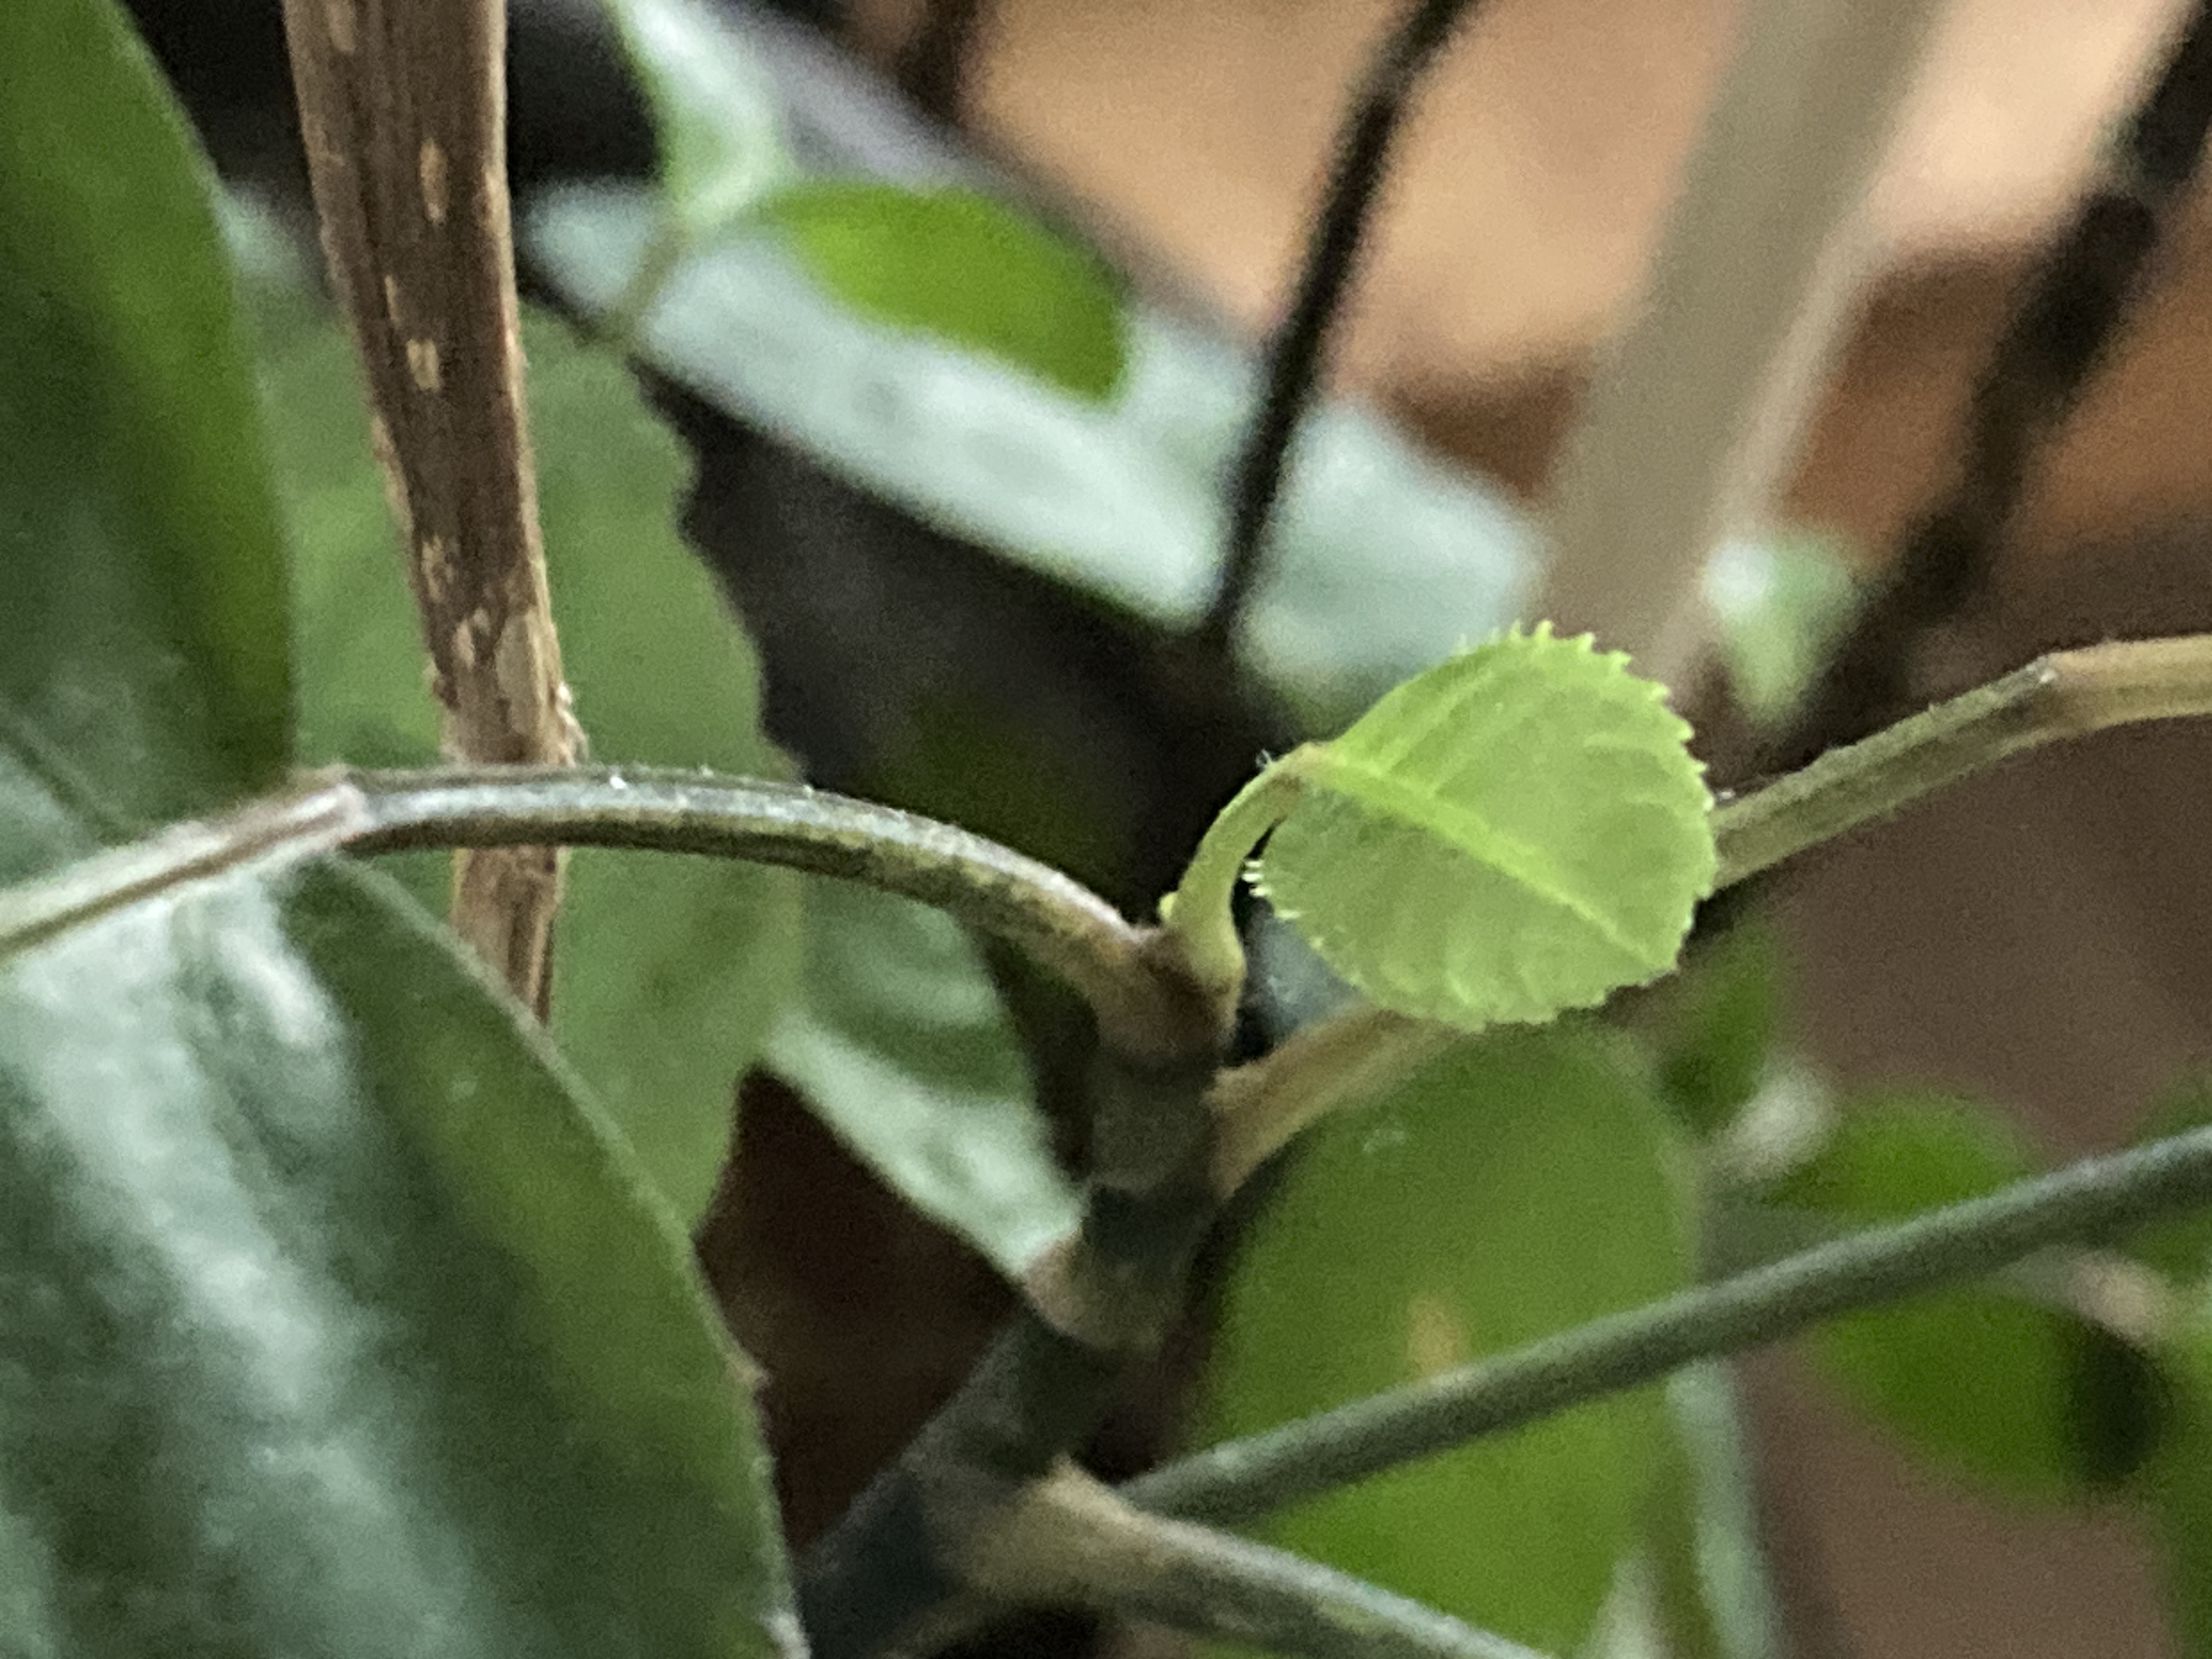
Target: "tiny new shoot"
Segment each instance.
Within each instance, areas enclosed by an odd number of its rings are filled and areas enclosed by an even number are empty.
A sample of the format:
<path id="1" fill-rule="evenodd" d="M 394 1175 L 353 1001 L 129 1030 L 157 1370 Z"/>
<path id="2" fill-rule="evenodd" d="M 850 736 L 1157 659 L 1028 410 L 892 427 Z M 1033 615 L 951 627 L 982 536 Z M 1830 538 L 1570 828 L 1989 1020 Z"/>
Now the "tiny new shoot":
<path id="1" fill-rule="evenodd" d="M 1390 1012 L 1468 1030 L 1498 1023 L 1543 1021 L 1668 971 L 1717 870 L 1709 793 L 1688 747 L 1689 726 L 1664 706 L 1662 688 L 1629 674 L 1624 657 L 1539 627 L 1498 636 L 1399 685 L 1338 738 L 1304 745 L 1265 769 L 1216 819 L 1162 914 L 1193 972 L 1213 995 L 1232 1000 L 1241 988 L 1244 962 L 1230 911 L 1236 881 L 1246 876 L 1340 977 Z"/>

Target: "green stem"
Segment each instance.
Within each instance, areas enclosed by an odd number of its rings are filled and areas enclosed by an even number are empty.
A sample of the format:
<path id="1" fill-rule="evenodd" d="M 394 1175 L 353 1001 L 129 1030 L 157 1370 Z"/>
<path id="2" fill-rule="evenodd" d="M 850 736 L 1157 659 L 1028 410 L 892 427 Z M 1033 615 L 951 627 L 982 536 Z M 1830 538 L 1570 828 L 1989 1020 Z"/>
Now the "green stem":
<path id="1" fill-rule="evenodd" d="M 1176 889 L 1160 906 L 1165 931 L 1177 943 L 1191 975 L 1224 1006 L 1233 1008 L 1243 988 L 1246 961 L 1231 910 L 1234 895 L 1253 852 L 1266 836 L 1289 815 L 1302 786 L 1305 758 L 1315 746 L 1306 745 L 1263 768 L 1224 808 L 1205 833 Z"/>
<path id="2" fill-rule="evenodd" d="M 1210 1097 L 1216 1121 L 1212 1163 L 1213 1190 L 1224 1199 L 1238 1189 L 1251 1173 L 1310 1123 L 1347 1103 L 1375 1098 L 1410 1078 L 1466 1033 L 1362 1003 L 1305 1025 L 1260 1060 L 1224 1073 L 1216 1081 Z"/>
<path id="3" fill-rule="evenodd" d="M 0 954 L 180 882 L 215 875 L 254 859 L 346 849 L 364 854 L 415 848 L 565 844 L 690 853 L 777 865 L 855 881 L 936 906 L 1018 946 L 1089 1000 L 1109 1047 L 1138 1060 L 1182 1059 L 1194 1046 L 1210 1048 L 1212 1030 L 1159 945 L 1158 931 L 1134 927 L 1103 900 L 1056 871 L 975 835 L 893 809 L 784 783 L 645 769 L 491 768 L 323 774 L 292 796 L 252 804 L 222 818 L 182 825 L 0 896 Z"/>
<path id="4" fill-rule="evenodd" d="M 1148 1619 L 1187 1632 L 1317 1659 L 1541 1659 L 1533 1650 L 1415 1601 L 1297 1555 L 1185 1522 L 1142 1514 L 1088 1478 L 1065 1470 L 1030 1487 L 1005 1520 L 970 1549 L 963 1575 L 976 1589 L 1023 1604 L 1073 1605 L 1116 1615 Z"/>
<path id="5" fill-rule="evenodd" d="M 1660 1377 L 1689 1362 L 1778 1341 L 1835 1316 L 1996 1270 L 2054 1244 L 2116 1235 L 2163 1216 L 2212 1201 L 2212 1129 L 2199 1129 L 1850 1237 L 1642 1308 L 1608 1316 L 1487 1359 L 1202 1452 L 1143 1477 L 1121 1489 L 1128 1501 L 1154 1511 L 1223 1523 L 1253 1516 L 1468 1441 Z"/>
<path id="6" fill-rule="evenodd" d="M 1717 887 L 1726 887 L 2021 751 L 2123 724 L 2212 714 L 2212 635 L 2117 643 L 2050 654 L 1853 744 L 1830 751 L 1794 774 L 1717 810 L 1713 819 L 1721 855 Z"/>

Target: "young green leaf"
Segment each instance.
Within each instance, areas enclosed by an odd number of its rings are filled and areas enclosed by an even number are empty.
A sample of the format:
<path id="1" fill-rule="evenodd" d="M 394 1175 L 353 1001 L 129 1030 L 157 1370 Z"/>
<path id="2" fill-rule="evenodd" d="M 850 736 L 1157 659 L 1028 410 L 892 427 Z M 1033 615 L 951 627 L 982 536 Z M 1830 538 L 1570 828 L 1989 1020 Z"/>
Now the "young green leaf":
<path id="1" fill-rule="evenodd" d="M 547 556 L 562 627 L 564 661 L 586 726 L 604 758 L 775 774 L 784 767 L 759 731 L 758 674 L 750 647 L 707 574 L 678 540 L 673 521 L 686 465 L 672 436 L 646 411 L 621 365 L 574 343 L 560 326 L 531 318 L 525 331 Z M 620 1122 L 665 1198 L 688 1219 L 703 1211 L 729 1144 L 733 1081 L 752 1061 L 796 969 L 796 878 L 741 864 L 580 851 L 569 866 L 553 999 L 555 1036 Z M 436 711 L 423 684 L 422 644 L 357 410 L 350 356 L 336 329 L 295 296 L 260 289 L 264 392 L 273 413 L 279 477 L 295 531 L 302 760 L 379 764 L 434 763 Z M 442 858 L 414 862 L 433 903 L 444 878 Z"/>
<path id="2" fill-rule="evenodd" d="M 1562 1026 L 1465 1041 L 1373 1108 L 1334 1118 L 1315 1129 L 1245 1239 L 1223 1293 L 1201 1424 L 1208 1439 L 1255 1432 L 1680 1288 L 1689 1277 L 1691 1226 L 1674 1142 L 1640 1069 L 1593 1030 Z M 1267 1537 L 1554 1654 L 1577 1651 L 1637 1531 L 1668 1428 L 1661 1392 L 1650 1389 L 1613 1396 L 1541 1423 L 1440 1454 L 1285 1510 L 1263 1528 Z"/>
<path id="3" fill-rule="evenodd" d="M 1018 1277 L 1041 1248 L 1073 1228 L 1080 1211 L 1076 1192 L 1054 1160 L 1015 1036 L 979 955 L 956 922 L 924 906 L 843 884 L 817 881 L 807 890 L 807 963 L 800 993 L 777 1020 L 766 1054 L 769 1066 L 793 1084 L 845 1144 L 907 1200 L 974 1245 L 1010 1277 Z"/>
<path id="4" fill-rule="evenodd" d="M 1340 975 L 1386 1008 L 1469 1029 L 1498 1022 L 1542 1021 L 1672 967 L 1698 900 L 1710 890 L 1716 867 L 1707 792 L 1686 745 L 1688 726 L 1664 706 L 1662 689 L 1628 674 L 1625 659 L 1539 629 L 1508 635 L 1452 659 L 1394 690 L 1340 738 L 1299 750 L 1279 763 L 1297 782 L 1292 804 L 1256 863 L 1256 884 Z"/>
<path id="5" fill-rule="evenodd" d="M 993 198 L 964 188 L 919 191 L 891 185 L 858 180 L 810 182 L 781 191 L 760 209 L 761 217 L 787 231 L 798 257 L 815 279 L 844 302 L 874 319 L 922 331 L 1014 365 L 1085 398 L 1110 398 L 1123 377 L 1127 349 L 1122 295 L 1107 265 L 1079 244 Z"/>

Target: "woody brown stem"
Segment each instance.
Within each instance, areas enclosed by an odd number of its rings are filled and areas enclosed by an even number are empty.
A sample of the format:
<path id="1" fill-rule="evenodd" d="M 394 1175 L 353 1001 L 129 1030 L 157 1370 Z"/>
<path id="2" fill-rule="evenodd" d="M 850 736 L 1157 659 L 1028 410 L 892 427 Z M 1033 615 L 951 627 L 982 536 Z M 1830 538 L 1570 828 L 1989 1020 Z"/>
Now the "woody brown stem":
<path id="1" fill-rule="evenodd" d="M 566 764 L 579 748 L 550 612 L 523 407 L 520 349 L 504 145 L 504 10 L 498 0 L 284 0 L 286 29 L 326 264 L 367 378 L 372 440 L 401 534 L 451 757 L 472 763 Z M 535 846 L 456 854 L 451 915 L 456 930 L 542 1018 L 549 1006 L 550 931 L 559 897 L 560 854 Z"/>

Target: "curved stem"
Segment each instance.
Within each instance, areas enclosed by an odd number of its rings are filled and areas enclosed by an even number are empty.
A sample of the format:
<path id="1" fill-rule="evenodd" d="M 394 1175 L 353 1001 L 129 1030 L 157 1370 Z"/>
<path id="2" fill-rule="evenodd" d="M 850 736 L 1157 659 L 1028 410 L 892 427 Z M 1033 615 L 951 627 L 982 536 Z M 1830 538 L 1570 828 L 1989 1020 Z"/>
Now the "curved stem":
<path id="1" fill-rule="evenodd" d="M 1717 809 L 1713 820 L 1721 854 L 1717 889 L 1726 887 L 2021 751 L 2123 724 L 2212 714 L 2212 635 L 2118 643 L 2052 653 L 1845 748 L 1831 750 L 1796 773 Z"/>
<path id="2" fill-rule="evenodd" d="M 1267 766 L 1235 796 L 1209 825 L 1176 890 L 1161 905 L 1164 929 L 1176 941 L 1194 977 L 1224 1007 L 1233 1010 L 1243 988 L 1246 963 L 1233 915 L 1233 896 L 1251 855 L 1262 839 L 1287 816 L 1295 802 L 1303 776 L 1301 758 L 1313 745 L 1307 745 Z"/>
<path id="3" fill-rule="evenodd" d="M 1182 1631 L 1316 1659 L 1541 1659 L 1532 1649 L 1473 1627 L 1431 1607 L 1299 1556 L 1204 1528 L 1139 1512 L 1087 1477 L 1066 1469 L 1031 1486 L 1004 1521 L 970 1551 L 966 1574 L 976 1589 L 1029 1604 L 1065 1604 L 1154 1620 Z"/>
<path id="4" fill-rule="evenodd" d="M 1228 645 L 1261 575 L 1267 535 L 1279 496 L 1289 448 L 1318 379 L 1328 342 L 1357 262 L 1367 221 L 1417 82 L 1478 0 L 1412 0 L 1369 66 L 1341 131 L 1319 216 L 1306 244 L 1304 261 L 1291 307 L 1268 343 L 1261 398 L 1237 460 L 1230 495 L 1230 521 L 1218 590 L 1193 636 L 1216 649 Z"/>
<path id="5" fill-rule="evenodd" d="M 219 819 L 182 824 L 0 896 L 0 954 L 151 893 L 268 856 L 520 845 L 584 845 L 697 854 L 771 864 L 849 879 L 931 904 L 1016 945 L 1087 998 L 1108 1048 L 1135 1062 L 1179 1062 L 1215 1042 L 1211 1007 L 1190 987 L 1158 930 L 1133 927 L 1107 902 L 1055 870 L 969 832 L 884 806 L 785 783 L 651 769 L 492 767 L 408 771 L 337 771 L 319 775 L 291 796 L 252 804 Z"/>
<path id="6" fill-rule="evenodd" d="M 1376 1097 L 1405 1081 L 1467 1034 L 1363 1003 L 1304 1026 L 1262 1058 L 1221 1074 L 1209 1097 L 1217 1123 L 1212 1172 L 1215 1193 L 1224 1199 L 1293 1137 L 1331 1111 Z"/>
<path id="7" fill-rule="evenodd" d="M 1220 1444 L 1122 1486 L 1127 1499 L 1147 1510 L 1220 1523 L 1253 1516 L 1401 1464 L 1657 1378 L 1691 1361 L 1771 1343 L 1836 1316 L 1993 1271 L 2057 1243 L 2106 1237 L 2212 1200 L 2212 1129 L 2200 1129 L 1863 1233 L 1634 1310 L 1608 1316 L 1476 1363 L 1242 1440 Z"/>
<path id="8" fill-rule="evenodd" d="M 352 773 L 349 780 L 366 797 L 371 827 L 348 843 L 356 851 L 538 842 L 694 853 L 783 866 L 861 883 L 937 907 L 1015 945 L 1081 994 L 1097 1013 L 1103 1040 L 1115 1051 L 1142 1058 L 1186 1053 L 1193 1016 L 1184 988 L 1171 981 L 1152 931 L 1132 926 L 1109 903 L 1056 870 L 969 832 L 900 811 L 799 786 L 696 773 L 624 768 Z"/>

